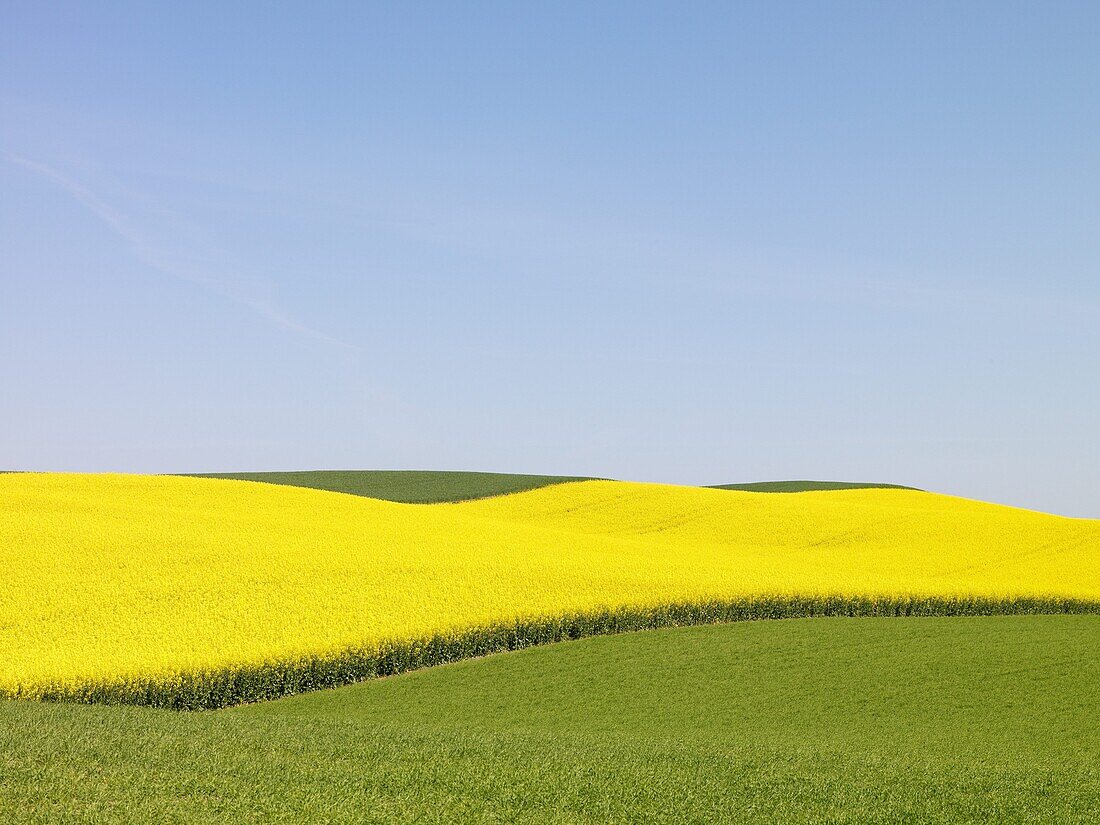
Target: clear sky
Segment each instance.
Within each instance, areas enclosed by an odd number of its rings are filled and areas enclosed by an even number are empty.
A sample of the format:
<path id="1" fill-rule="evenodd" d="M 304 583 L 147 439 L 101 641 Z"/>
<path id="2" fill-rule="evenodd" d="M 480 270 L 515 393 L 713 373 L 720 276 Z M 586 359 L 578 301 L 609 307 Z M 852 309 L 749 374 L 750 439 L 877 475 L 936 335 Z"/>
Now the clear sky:
<path id="1" fill-rule="evenodd" d="M 340 468 L 468 469 L 579 474 L 698 484 L 789 478 L 884 480 L 1084 517 L 1100 513 L 1100 3 L 1076 3 L 354 3 L 4 3 L 0 23 L 0 466 L 13 469 L 163 471 Z"/>

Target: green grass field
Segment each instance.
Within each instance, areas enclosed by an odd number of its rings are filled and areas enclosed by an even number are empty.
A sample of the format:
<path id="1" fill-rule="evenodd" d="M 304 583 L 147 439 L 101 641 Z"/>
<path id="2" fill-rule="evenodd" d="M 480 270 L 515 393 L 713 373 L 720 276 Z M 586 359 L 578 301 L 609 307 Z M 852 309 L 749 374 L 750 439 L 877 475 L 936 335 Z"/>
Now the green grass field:
<path id="1" fill-rule="evenodd" d="M 335 471 L 250 472 L 192 474 L 201 477 L 231 479 L 280 484 L 346 493 L 405 503 L 431 503 L 468 500 L 529 490 L 553 484 L 584 479 L 578 477 L 451 471 L 339 470 Z"/>
<path id="2" fill-rule="evenodd" d="M 1091 822 L 1100 808 L 1100 618 L 1095 615 L 966 618 L 806 619 L 676 629 L 594 638 L 474 660 L 274 702 L 212 712 L 186 713 L 130 707 L 0 703 L 0 821 L 9 822 L 835 822 Z"/>

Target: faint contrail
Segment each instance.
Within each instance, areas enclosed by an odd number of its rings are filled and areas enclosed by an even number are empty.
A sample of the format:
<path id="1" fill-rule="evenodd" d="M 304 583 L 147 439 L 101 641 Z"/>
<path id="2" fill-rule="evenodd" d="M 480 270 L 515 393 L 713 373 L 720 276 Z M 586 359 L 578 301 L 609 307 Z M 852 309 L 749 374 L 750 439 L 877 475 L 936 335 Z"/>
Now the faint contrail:
<path id="1" fill-rule="evenodd" d="M 361 347 L 341 340 L 298 321 L 274 302 L 257 294 L 243 285 L 239 278 L 234 284 L 211 273 L 171 262 L 167 253 L 153 244 L 122 215 L 84 185 L 49 166 L 23 157 L 3 152 L 3 158 L 46 179 L 65 191 L 84 206 L 118 235 L 128 242 L 134 255 L 147 265 L 163 273 L 204 287 L 252 311 L 281 328 L 309 338 L 346 349 L 361 352 Z"/>

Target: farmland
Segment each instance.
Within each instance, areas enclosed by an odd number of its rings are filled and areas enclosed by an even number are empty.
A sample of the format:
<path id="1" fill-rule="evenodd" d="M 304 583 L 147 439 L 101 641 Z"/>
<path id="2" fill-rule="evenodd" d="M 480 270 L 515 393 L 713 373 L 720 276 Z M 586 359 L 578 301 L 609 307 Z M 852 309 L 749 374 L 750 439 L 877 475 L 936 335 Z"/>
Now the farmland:
<path id="1" fill-rule="evenodd" d="M 404 503 L 432 503 L 461 501 L 520 492 L 558 483 L 585 480 L 581 477 L 456 471 L 419 471 L 411 470 L 377 471 L 335 470 L 325 471 L 219 473 L 201 474 L 195 477 L 262 482 L 338 492 Z"/>
<path id="2" fill-rule="evenodd" d="M 340 492 L 405 503 L 429 503 L 456 502 L 526 491 L 569 481 L 593 480 L 587 477 L 451 471 L 390 471 L 336 470 L 326 471 L 215 473 L 196 474 L 198 477 L 253 481 Z M 914 489 L 906 486 L 871 482 L 848 482 L 797 480 L 713 485 L 713 489 L 736 490 L 750 492 L 801 492 L 868 488 Z"/>
<path id="3" fill-rule="evenodd" d="M 263 479 L 18 473 L 0 475 L 0 555 L 9 575 L 0 586 L 0 618 L 6 655 L 1 670 L 0 739 L 0 820 L 13 823 L 174 821 L 491 822 L 1088 822 L 1100 802 L 1100 688 L 1100 524 L 891 486 L 790 483 L 760 492 L 548 477 L 378 473 L 277 475 Z"/>
<path id="4" fill-rule="evenodd" d="M 1100 3 L 141 3 L 11 0 L 0 13 L 0 705 L 0 825 L 1100 825 L 1100 381 L 1100 254 L 1096 226 L 1100 156 Z"/>
<path id="5" fill-rule="evenodd" d="M 1100 804 L 1100 729 L 1094 723 L 1100 700 L 1100 616 L 1015 616 L 966 618 L 811 619 L 661 630 L 577 641 L 449 665 L 284 700 L 212 712 L 186 713 L 151 709 L 0 701 L 0 819 L 11 823 L 172 821 L 177 822 L 712 822 L 1087 822 Z"/>
<path id="6" fill-rule="evenodd" d="M 0 549 L 9 575 L 1 585 L 0 620 L 6 628 L 8 654 L 0 665 L 0 692 L 7 696 L 207 708 L 258 700 L 541 642 L 648 627 L 748 619 L 824 615 L 1088 612 L 1100 601 L 1100 522 L 1070 519 L 911 490 L 863 489 L 777 495 L 606 481 L 563 483 L 510 495 L 452 504 L 410 505 L 289 486 L 166 476 L 13 474 L 0 476 L 4 505 Z"/>

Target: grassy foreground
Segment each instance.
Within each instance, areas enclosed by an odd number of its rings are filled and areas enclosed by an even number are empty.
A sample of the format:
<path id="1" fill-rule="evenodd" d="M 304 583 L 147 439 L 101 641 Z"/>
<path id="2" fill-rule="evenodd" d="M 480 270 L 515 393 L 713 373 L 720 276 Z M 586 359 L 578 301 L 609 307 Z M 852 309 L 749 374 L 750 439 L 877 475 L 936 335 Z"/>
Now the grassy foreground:
<path id="1" fill-rule="evenodd" d="M 344 493 L 403 503 L 431 503 L 464 501 L 520 492 L 554 484 L 586 479 L 581 477 L 454 471 L 417 471 L 343 470 L 328 471 L 249 472 L 193 474 L 197 477 L 262 482 Z"/>
<path id="2" fill-rule="evenodd" d="M 0 702 L 0 820 L 7 822 L 640 822 L 975 822 L 1084 823 L 1100 808 L 1100 655 L 1100 616 L 970 618 L 814 619 L 675 629 L 584 640 L 467 662 L 260 705 L 188 714 L 144 708 Z"/>

